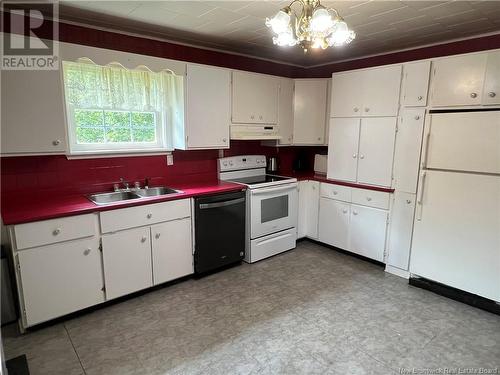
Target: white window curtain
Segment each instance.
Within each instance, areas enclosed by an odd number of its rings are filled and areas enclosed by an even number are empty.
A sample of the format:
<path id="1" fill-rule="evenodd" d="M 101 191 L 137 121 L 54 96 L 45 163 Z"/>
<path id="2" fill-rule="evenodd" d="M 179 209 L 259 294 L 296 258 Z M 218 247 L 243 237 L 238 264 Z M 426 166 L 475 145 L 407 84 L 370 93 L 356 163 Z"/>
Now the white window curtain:
<path id="1" fill-rule="evenodd" d="M 161 115 L 164 126 L 164 146 L 170 148 L 172 141 L 172 129 L 183 124 L 184 120 L 184 108 L 183 77 L 175 75 L 172 71 L 167 70 L 158 72 L 153 72 L 143 65 L 133 69 L 128 69 L 117 63 L 111 63 L 105 66 L 97 65 L 87 58 L 82 58 L 75 62 L 69 61 L 63 61 L 63 74 L 66 102 L 67 108 L 112 110 L 123 111 L 152 111 Z"/>

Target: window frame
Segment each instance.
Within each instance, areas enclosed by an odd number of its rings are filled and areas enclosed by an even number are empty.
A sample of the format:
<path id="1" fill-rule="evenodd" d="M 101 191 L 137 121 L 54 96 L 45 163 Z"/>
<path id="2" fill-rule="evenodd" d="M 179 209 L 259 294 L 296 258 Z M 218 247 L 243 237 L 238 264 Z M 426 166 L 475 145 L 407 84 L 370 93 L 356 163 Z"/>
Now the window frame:
<path id="1" fill-rule="evenodd" d="M 102 156 L 118 154 L 144 154 L 148 155 L 155 154 L 168 154 L 174 151 L 173 124 L 169 124 L 167 113 L 163 113 L 152 109 L 143 112 L 154 112 L 156 119 L 156 130 L 158 137 L 157 141 L 154 145 L 146 142 L 122 142 L 99 144 L 100 143 L 90 144 L 81 144 L 77 143 L 75 115 L 75 109 L 105 111 L 142 112 L 135 110 L 127 110 L 104 108 L 75 108 L 75 106 L 67 101 L 66 85 L 64 79 L 64 70 L 62 67 L 60 72 L 65 112 L 66 128 L 68 144 L 67 153 L 68 156 L 82 157 L 95 155 L 96 156 Z"/>

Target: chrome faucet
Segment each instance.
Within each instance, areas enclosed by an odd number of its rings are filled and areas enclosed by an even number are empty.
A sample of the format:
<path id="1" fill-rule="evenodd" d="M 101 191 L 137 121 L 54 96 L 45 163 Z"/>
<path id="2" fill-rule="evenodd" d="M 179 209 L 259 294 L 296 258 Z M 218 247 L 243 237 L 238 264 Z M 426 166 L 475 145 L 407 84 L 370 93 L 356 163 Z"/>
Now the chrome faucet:
<path id="1" fill-rule="evenodd" d="M 129 191 L 130 190 L 129 187 L 129 183 L 127 182 L 122 178 L 120 178 L 120 181 L 123 185 L 125 189 L 125 191 Z"/>

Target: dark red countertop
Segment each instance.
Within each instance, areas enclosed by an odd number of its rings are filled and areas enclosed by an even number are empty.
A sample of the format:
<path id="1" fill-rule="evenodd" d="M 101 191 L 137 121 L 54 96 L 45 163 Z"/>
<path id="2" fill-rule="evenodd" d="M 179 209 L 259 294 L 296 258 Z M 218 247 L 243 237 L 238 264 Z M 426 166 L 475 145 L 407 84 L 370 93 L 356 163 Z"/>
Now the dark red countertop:
<path id="1" fill-rule="evenodd" d="M 355 183 L 338 180 L 327 179 L 326 175 L 322 174 L 317 174 L 313 172 L 283 172 L 279 175 L 294 177 L 299 181 L 310 180 L 326 183 L 364 189 L 378 191 L 382 192 L 393 193 L 395 189 L 376 186 Z"/>
<path id="2" fill-rule="evenodd" d="M 244 185 L 216 180 L 217 181 L 174 185 L 168 186 L 181 191 L 184 193 L 172 195 L 156 197 L 150 197 L 104 205 L 99 206 L 88 200 L 84 194 L 76 194 L 59 196 L 55 194 L 48 196 L 34 196 L 28 197 L 24 196 L 16 197 L 13 196 L 8 199 L 3 199 L 1 212 L 4 225 L 11 225 L 68 216 L 142 205 L 206 195 L 243 190 L 247 189 Z"/>

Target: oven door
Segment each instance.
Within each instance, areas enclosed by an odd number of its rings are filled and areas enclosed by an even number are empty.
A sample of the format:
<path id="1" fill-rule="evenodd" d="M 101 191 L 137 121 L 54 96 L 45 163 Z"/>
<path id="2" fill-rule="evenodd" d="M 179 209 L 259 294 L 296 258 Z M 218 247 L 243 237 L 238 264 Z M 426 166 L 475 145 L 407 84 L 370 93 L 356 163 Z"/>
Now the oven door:
<path id="1" fill-rule="evenodd" d="M 251 223 L 251 237 L 252 239 L 294 227 L 296 227 L 297 219 L 297 208 L 298 202 L 297 183 L 290 183 L 281 185 L 251 190 L 251 205 L 250 209 Z"/>

